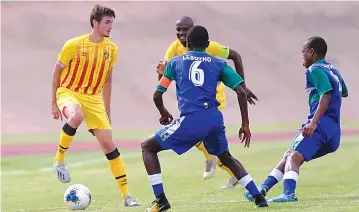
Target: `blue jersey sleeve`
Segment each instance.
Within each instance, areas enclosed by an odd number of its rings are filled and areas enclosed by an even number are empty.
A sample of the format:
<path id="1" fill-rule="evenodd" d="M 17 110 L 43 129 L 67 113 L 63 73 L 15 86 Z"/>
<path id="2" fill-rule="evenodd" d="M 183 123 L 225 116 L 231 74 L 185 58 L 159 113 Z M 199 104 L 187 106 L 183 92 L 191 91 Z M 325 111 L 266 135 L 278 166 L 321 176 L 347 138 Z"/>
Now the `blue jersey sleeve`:
<path id="1" fill-rule="evenodd" d="M 240 77 L 236 71 L 235 71 L 226 63 L 223 68 L 220 75 L 220 81 L 221 81 L 228 87 L 232 89 L 234 89 L 239 85 L 245 81 Z"/>

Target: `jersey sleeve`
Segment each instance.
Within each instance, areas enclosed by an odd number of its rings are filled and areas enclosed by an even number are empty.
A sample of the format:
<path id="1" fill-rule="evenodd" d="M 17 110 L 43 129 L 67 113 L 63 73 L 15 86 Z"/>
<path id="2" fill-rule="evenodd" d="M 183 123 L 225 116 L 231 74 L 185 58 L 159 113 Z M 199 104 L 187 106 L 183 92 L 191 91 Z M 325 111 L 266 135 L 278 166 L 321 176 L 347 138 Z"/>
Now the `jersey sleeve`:
<path id="1" fill-rule="evenodd" d="M 325 71 L 318 67 L 316 67 L 310 71 L 309 78 L 309 79 L 316 89 L 319 95 L 321 95 L 329 91 L 333 90 L 332 86 L 331 86 L 329 78 Z"/>
<path id="2" fill-rule="evenodd" d="M 69 66 L 70 61 L 74 58 L 75 58 L 76 50 L 76 45 L 74 41 L 72 40 L 68 40 L 64 45 L 60 52 L 59 53 L 57 59 L 56 64 L 62 68 L 65 68 L 68 64 Z"/>
<path id="3" fill-rule="evenodd" d="M 175 42 L 173 42 L 167 49 L 166 53 L 165 54 L 165 61 L 169 61 L 171 59 L 176 56 L 175 53 Z"/>
<path id="4" fill-rule="evenodd" d="M 244 82 L 244 81 L 237 72 L 236 72 L 227 64 L 225 64 L 225 65 L 221 72 L 220 79 L 226 86 L 232 89 L 234 89 L 239 85 Z"/>
<path id="5" fill-rule="evenodd" d="M 210 54 L 214 56 L 220 57 L 224 59 L 227 59 L 229 55 L 229 48 L 225 46 L 222 46 L 220 43 L 213 41 L 212 40 L 206 50 Z"/>
<path id="6" fill-rule="evenodd" d="M 119 46 L 115 45 L 114 55 L 111 61 L 110 62 L 110 68 L 112 68 L 116 65 L 117 61 L 118 53 L 118 47 Z"/>
<path id="7" fill-rule="evenodd" d="M 171 62 L 169 62 L 166 67 L 164 71 L 164 73 L 160 80 L 158 85 L 157 87 L 157 91 L 164 92 L 166 92 L 171 82 L 171 81 L 175 80 L 175 71 L 173 67 L 173 63 Z"/>

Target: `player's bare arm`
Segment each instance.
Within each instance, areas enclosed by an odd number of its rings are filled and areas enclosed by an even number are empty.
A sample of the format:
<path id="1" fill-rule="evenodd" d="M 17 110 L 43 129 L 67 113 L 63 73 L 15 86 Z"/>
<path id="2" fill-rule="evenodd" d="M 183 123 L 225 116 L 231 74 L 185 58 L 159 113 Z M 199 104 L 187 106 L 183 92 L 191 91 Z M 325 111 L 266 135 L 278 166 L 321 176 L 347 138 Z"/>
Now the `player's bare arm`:
<path id="1" fill-rule="evenodd" d="M 242 122 L 242 126 L 239 131 L 239 136 L 243 143 L 245 140 L 245 147 L 249 147 L 250 142 L 251 134 L 249 127 L 248 105 L 247 103 L 248 99 L 247 98 L 247 94 L 243 85 L 244 81 L 231 67 L 226 64 L 223 68 L 220 76 L 220 80 L 228 87 L 235 91 L 237 95 L 239 106 L 241 112 Z"/>
<path id="2" fill-rule="evenodd" d="M 164 105 L 163 100 L 163 93 L 165 93 L 170 85 L 172 80 L 174 79 L 172 75 L 173 73 L 173 69 L 172 71 L 171 66 L 167 66 L 163 73 L 163 75 L 159 81 L 159 84 L 153 96 L 153 100 L 157 108 L 161 115 L 161 117 L 159 120 L 160 124 L 165 125 L 169 124 L 171 123 L 173 119 L 172 115 L 168 112 Z"/>
<path id="3" fill-rule="evenodd" d="M 321 95 L 319 102 L 318 109 L 317 109 L 313 118 L 309 124 L 304 127 L 302 132 L 303 136 L 307 137 L 311 137 L 313 134 L 316 128 L 319 121 L 322 117 L 326 111 L 329 105 L 331 99 L 331 95 L 330 91 Z"/>
<path id="4" fill-rule="evenodd" d="M 236 72 L 244 79 L 244 71 L 242 58 L 239 53 L 231 48 L 229 48 L 229 52 L 228 59 L 230 59 L 233 61 L 235 68 Z M 258 100 L 257 96 L 248 88 L 246 86 L 244 82 L 243 85 L 243 86 L 248 96 L 248 102 L 255 105 L 254 99 L 255 100 L 259 101 Z"/>
<path id="5" fill-rule="evenodd" d="M 52 112 L 53 118 L 57 120 L 60 118 L 61 122 L 63 120 L 62 117 L 61 111 L 59 109 L 57 105 L 56 94 L 57 90 L 60 86 L 60 83 L 61 73 L 65 65 L 58 61 L 57 61 L 54 67 L 53 72 L 52 92 Z"/>
<path id="6" fill-rule="evenodd" d="M 249 127 L 249 119 L 248 112 L 247 95 L 245 90 L 243 86 L 244 83 L 241 83 L 241 84 L 236 87 L 235 87 L 234 91 L 236 92 L 242 119 L 242 125 L 239 131 L 239 136 L 242 141 L 240 142 L 245 142 L 245 147 L 249 147 L 250 144 L 251 134 Z"/>
<path id="7" fill-rule="evenodd" d="M 159 120 L 160 124 L 165 125 L 166 125 L 172 122 L 173 118 L 172 116 L 165 107 L 163 101 L 163 92 L 156 90 L 153 96 L 153 100 L 161 116 Z"/>
<path id="8" fill-rule="evenodd" d="M 231 48 L 229 48 L 229 52 L 228 59 L 233 60 L 233 61 L 235 68 L 236 72 L 244 79 L 244 70 L 243 65 L 242 58 L 239 53 Z M 245 82 L 243 82 L 243 86 L 246 87 Z"/>
<path id="9" fill-rule="evenodd" d="M 113 68 L 111 67 L 108 72 L 106 77 L 102 92 L 104 103 L 105 109 L 107 114 L 110 121 L 111 123 L 111 106 L 110 108 L 111 102 L 112 84 L 112 73 Z"/>

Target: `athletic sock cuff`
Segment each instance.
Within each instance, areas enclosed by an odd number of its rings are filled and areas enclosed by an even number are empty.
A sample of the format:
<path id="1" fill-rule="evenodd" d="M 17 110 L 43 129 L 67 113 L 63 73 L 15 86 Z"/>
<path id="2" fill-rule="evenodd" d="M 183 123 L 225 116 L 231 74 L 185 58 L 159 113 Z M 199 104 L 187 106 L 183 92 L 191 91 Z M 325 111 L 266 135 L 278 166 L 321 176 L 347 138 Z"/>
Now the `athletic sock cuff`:
<path id="1" fill-rule="evenodd" d="M 74 136 L 77 130 L 77 128 L 74 128 L 72 127 L 67 123 L 66 122 L 62 129 L 66 134 L 70 136 Z"/>
<path id="2" fill-rule="evenodd" d="M 250 183 L 252 180 L 251 176 L 248 174 L 246 174 L 246 175 L 242 177 L 239 181 L 240 184 L 244 187 L 246 187 L 248 183 Z"/>
<path id="3" fill-rule="evenodd" d="M 275 168 L 274 168 L 270 174 L 268 175 L 273 177 L 278 181 L 282 180 L 283 177 L 283 173 L 279 170 Z"/>
<path id="4" fill-rule="evenodd" d="M 162 175 L 160 172 L 159 174 L 149 175 L 148 177 L 151 185 L 155 185 L 163 183 L 162 182 Z"/>
<path id="5" fill-rule="evenodd" d="M 283 180 L 290 179 L 291 179 L 297 182 L 299 177 L 298 173 L 294 171 L 289 171 L 285 173 L 283 179 Z"/>
<path id="6" fill-rule="evenodd" d="M 118 158 L 120 155 L 120 153 L 117 148 L 115 150 L 111 152 L 106 154 L 106 156 L 108 160 L 112 160 Z"/>

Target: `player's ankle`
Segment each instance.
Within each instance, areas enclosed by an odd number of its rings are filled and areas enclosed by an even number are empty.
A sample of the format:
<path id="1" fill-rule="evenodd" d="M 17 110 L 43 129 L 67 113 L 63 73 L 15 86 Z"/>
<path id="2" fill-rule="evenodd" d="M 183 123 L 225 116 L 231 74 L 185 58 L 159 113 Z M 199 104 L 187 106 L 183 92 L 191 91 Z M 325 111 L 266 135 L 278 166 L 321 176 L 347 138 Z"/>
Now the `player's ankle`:
<path id="1" fill-rule="evenodd" d="M 163 203 L 168 202 L 167 198 L 165 194 L 166 193 L 163 193 L 158 196 L 156 198 L 158 202 L 159 203 Z"/>

